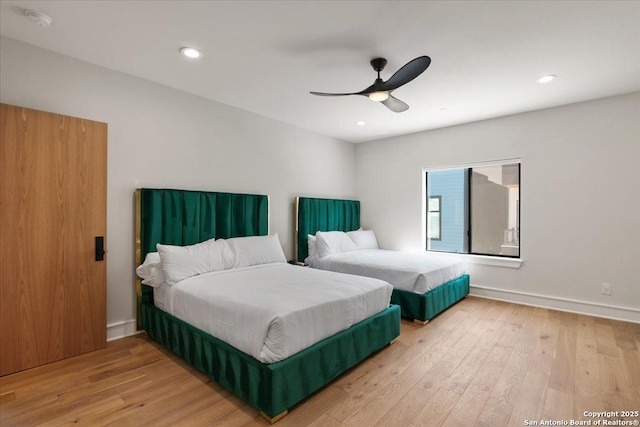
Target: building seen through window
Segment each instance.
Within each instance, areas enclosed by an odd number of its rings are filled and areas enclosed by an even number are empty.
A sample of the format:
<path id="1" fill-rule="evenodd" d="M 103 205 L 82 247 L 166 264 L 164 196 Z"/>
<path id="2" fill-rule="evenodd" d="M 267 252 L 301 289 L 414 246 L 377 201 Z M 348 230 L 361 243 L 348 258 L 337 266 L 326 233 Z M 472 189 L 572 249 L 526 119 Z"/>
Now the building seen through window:
<path id="1" fill-rule="evenodd" d="M 432 251 L 513 257 L 520 257 L 520 163 L 486 165 L 475 167 L 440 170 L 430 170 L 425 173 L 426 185 L 426 208 L 425 217 L 427 234 L 426 249 Z"/>

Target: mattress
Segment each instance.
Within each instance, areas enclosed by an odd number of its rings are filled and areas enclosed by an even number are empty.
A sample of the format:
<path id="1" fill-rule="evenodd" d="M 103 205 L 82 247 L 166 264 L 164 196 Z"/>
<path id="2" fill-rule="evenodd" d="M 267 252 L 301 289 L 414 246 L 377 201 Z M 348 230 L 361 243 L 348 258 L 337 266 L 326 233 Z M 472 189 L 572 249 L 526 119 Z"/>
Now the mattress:
<path id="1" fill-rule="evenodd" d="M 423 254 L 377 249 L 367 249 L 329 255 L 321 258 L 308 258 L 304 261 L 314 268 L 381 279 L 392 284 L 394 288 L 415 293 L 422 294 L 460 276 L 465 273 L 465 264 L 437 254 Z"/>
<path id="2" fill-rule="evenodd" d="M 388 308 L 393 286 L 380 280 L 300 267 L 282 263 L 274 263 L 208 273 L 186 279 L 164 289 L 164 302 L 156 305 L 163 306 L 165 311 L 207 333 L 226 342 L 241 351 L 264 363 L 275 363 Z"/>

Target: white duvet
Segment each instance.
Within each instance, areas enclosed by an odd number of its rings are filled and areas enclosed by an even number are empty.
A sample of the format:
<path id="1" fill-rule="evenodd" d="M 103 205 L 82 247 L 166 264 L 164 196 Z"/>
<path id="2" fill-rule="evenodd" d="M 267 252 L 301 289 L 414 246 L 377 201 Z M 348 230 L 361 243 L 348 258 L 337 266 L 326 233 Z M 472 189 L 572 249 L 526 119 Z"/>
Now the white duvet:
<path id="1" fill-rule="evenodd" d="M 392 286 L 380 280 L 300 267 L 282 263 L 274 263 L 208 273 L 186 279 L 166 288 L 164 303 L 165 310 L 175 316 L 265 363 L 272 363 L 286 358 L 389 307 Z"/>
<path id="2" fill-rule="evenodd" d="M 464 274 L 465 270 L 465 264 L 436 254 L 420 254 L 378 249 L 368 249 L 339 253 L 317 258 L 309 258 L 305 260 L 311 267 L 326 270 L 377 278 L 390 283 L 397 289 L 422 294 Z"/>

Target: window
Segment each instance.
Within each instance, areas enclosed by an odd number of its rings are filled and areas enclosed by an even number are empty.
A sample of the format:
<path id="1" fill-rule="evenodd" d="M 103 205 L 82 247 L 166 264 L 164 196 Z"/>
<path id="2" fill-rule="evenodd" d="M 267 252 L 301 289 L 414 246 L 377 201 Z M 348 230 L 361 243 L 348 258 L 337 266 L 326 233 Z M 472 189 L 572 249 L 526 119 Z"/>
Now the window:
<path id="1" fill-rule="evenodd" d="M 440 217 L 441 213 L 440 209 L 441 201 L 441 196 L 428 196 L 428 237 L 430 240 L 441 241 L 441 224 Z"/>
<path id="2" fill-rule="evenodd" d="M 509 162 L 455 169 L 429 170 L 425 171 L 426 187 L 426 250 L 435 251 L 509 257 L 520 257 L 520 164 L 517 160 Z"/>

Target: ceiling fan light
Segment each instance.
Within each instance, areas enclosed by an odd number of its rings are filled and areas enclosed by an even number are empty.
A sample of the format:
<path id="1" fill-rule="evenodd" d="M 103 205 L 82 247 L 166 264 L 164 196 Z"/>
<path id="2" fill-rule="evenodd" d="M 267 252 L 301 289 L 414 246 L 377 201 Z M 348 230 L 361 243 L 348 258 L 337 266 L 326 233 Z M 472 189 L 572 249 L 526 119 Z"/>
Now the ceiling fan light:
<path id="1" fill-rule="evenodd" d="M 376 92 L 373 92 L 368 95 L 369 99 L 373 101 L 381 102 L 387 100 L 389 97 L 389 92 L 385 91 L 380 91 Z"/>

